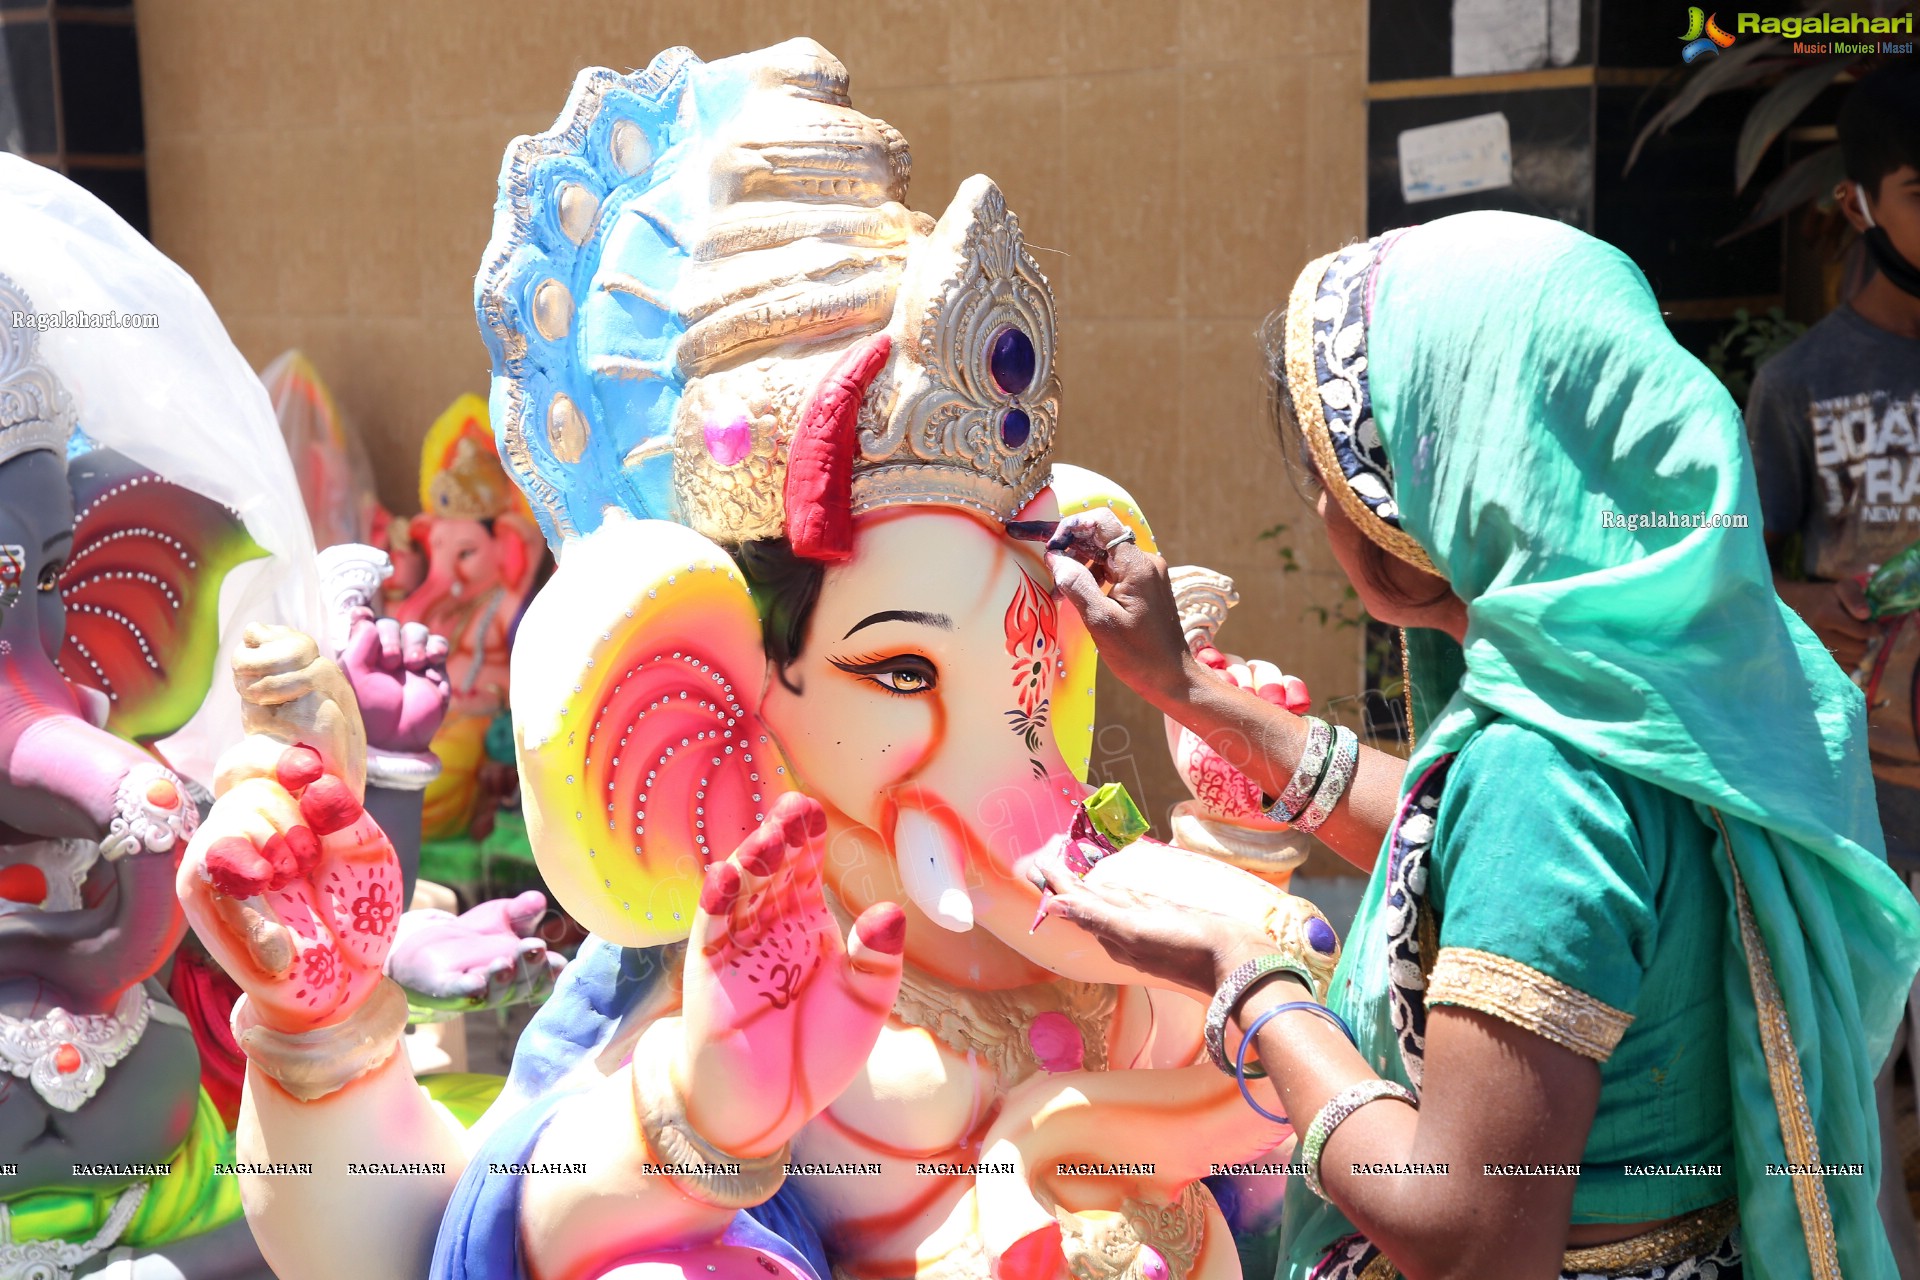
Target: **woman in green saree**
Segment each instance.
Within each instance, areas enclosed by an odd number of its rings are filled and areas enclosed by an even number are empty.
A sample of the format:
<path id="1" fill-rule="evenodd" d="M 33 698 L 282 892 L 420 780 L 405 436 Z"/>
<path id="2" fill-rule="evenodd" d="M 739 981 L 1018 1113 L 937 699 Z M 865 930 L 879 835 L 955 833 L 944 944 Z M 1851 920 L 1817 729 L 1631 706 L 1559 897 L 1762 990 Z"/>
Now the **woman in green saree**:
<path id="1" fill-rule="evenodd" d="M 1128 884 L 1129 849 L 1082 877 L 1048 866 L 1051 910 L 1137 963 L 1207 993 L 1233 979 L 1240 1029 L 1279 1008 L 1252 1041 L 1304 1140 L 1283 1223 L 1283 1276 L 1321 1279 L 1395 1276 L 1892 1277 L 1894 1267 L 1875 1209 L 1879 1149 L 1872 1087 L 1920 958 L 1920 910 L 1885 863 L 1866 763 L 1861 695 L 1773 591 L 1739 412 L 1713 376 L 1672 340 L 1643 275 L 1620 252 L 1561 223 L 1477 212 L 1377 238 L 1312 263 L 1300 276 L 1272 342 L 1279 415 L 1312 465 L 1332 547 L 1373 617 L 1405 626 L 1415 748 L 1408 762 L 1361 748 L 1316 814 L 1321 838 L 1373 875 L 1325 1000 L 1354 1036 L 1299 1007 L 1310 997 L 1264 935 L 1171 912 Z M 1161 564 L 1096 515 L 1065 526 L 1049 561 L 1116 674 L 1241 765 L 1286 810 L 1331 773 L 1324 729 L 1220 682 L 1185 650 Z"/>

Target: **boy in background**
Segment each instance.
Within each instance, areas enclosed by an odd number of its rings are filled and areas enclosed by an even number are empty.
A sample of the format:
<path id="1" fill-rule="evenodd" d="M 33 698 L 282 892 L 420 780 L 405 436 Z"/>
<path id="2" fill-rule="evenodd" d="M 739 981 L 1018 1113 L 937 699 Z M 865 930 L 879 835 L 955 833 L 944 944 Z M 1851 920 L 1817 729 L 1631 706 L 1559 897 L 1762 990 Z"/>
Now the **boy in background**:
<path id="1" fill-rule="evenodd" d="M 1846 175 L 1834 194 L 1847 219 L 1862 235 L 1876 270 L 1867 285 L 1758 371 L 1746 409 L 1768 544 L 1774 555 L 1777 589 L 1850 673 L 1860 667 L 1876 634 L 1886 637 L 1875 657 L 1880 676 L 1869 716 L 1870 754 L 1890 859 L 1901 872 L 1920 872 L 1920 741 L 1915 732 L 1915 667 L 1920 664 L 1920 618 L 1893 629 L 1867 619 L 1867 605 L 1858 578 L 1920 538 L 1920 58 L 1895 63 L 1860 81 L 1841 108 L 1839 130 Z M 1797 534 L 1801 546 L 1798 566 L 1785 562 Z"/>
<path id="2" fill-rule="evenodd" d="M 1844 103 L 1838 123 L 1846 177 L 1834 190 L 1837 202 L 1865 245 L 1875 270 L 1868 283 L 1758 372 L 1746 407 L 1767 541 L 1773 557 L 1777 590 L 1850 673 L 1870 662 L 1873 696 L 1868 710 L 1869 752 L 1890 863 L 1920 887 L 1920 736 L 1916 736 L 1916 668 L 1920 666 L 1920 617 L 1872 623 L 1859 578 L 1920 538 L 1920 58 L 1897 61 L 1860 81 Z M 1893 1100 L 1895 1048 L 1877 1083 L 1882 1139 L 1881 1213 L 1903 1278 L 1920 1278 L 1920 1241 L 1908 1202 Z M 1909 999 L 1908 1058 L 1920 1078 L 1920 1019 Z"/>

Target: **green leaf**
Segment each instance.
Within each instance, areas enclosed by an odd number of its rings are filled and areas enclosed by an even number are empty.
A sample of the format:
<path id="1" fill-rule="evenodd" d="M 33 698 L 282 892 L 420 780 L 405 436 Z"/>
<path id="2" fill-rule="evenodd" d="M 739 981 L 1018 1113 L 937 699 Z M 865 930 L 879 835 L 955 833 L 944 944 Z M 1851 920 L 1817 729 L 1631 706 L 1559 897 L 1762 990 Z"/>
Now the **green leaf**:
<path id="1" fill-rule="evenodd" d="M 1771 223 L 1803 204 L 1819 198 L 1834 187 L 1844 176 L 1844 161 L 1837 143 L 1805 156 L 1795 162 L 1763 191 L 1753 210 L 1742 224 L 1715 244 L 1721 246 Z"/>
<path id="2" fill-rule="evenodd" d="M 1713 94 L 1738 88 L 1764 78 L 1775 70 L 1799 65 L 1790 58 L 1761 60 L 1761 55 L 1778 51 L 1783 47 L 1780 38 L 1767 36 L 1748 44 L 1742 44 L 1693 73 L 1673 99 L 1652 116 L 1636 138 L 1623 169 L 1623 174 L 1630 173 L 1644 146 L 1656 133 L 1664 134 Z"/>
<path id="3" fill-rule="evenodd" d="M 1795 72 L 1767 91 L 1748 113 L 1735 149 L 1736 192 L 1743 190 L 1774 141 L 1834 80 L 1855 63 L 1853 57 L 1838 57 L 1825 60 Z"/>

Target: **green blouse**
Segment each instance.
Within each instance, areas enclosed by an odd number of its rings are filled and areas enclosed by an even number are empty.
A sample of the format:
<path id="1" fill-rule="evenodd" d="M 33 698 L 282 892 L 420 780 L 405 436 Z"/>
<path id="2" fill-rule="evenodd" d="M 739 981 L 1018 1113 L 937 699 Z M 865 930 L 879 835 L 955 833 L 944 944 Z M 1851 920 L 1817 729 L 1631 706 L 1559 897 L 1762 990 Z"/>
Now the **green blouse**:
<path id="1" fill-rule="evenodd" d="M 1728 906 L 1713 864 L 1715 840 L 1686 799 L 1621 773 L 1516 722 L 1492 717 L 1451 760 L 1435 803 L 1416 933 L 1427 1004 L 1453 1004 L 1501 1017 L 1600 1061 L 1602 1087 L 1573 1202 L 1574 1223 L 1651 1222 L 1707 1206 L 1735 1195 L 1724 979 Z M 1362 1052 L 1382 1075 L 1410 1084 L 1391 1013 L 1389 857 L 1382 853 L 1349 936 L 1328 1003 L 1352 1023 Z M 1304 1277 L 1331 1242 L 1355 1230 L 1338 1211 L 1297 1185 L 1289 1189 L 1284 1230 L 1288 1277 Z"/>

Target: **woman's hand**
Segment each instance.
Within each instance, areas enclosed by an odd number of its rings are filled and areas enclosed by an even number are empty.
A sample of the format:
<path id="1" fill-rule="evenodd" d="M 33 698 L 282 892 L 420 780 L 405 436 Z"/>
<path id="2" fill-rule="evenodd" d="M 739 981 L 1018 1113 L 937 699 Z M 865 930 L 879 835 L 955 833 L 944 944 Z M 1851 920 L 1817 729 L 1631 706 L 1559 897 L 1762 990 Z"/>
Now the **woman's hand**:
<path id="1" fill-rule="evenodd" d="M 817 800 L 789 792 L 729 858 L 708 868 L 684 963 L 684 1056 L 677 1072 L 694 1130 L 719 1149 L 747 1159 L 772 1153 L 843 1091 L 865 1064 L 899 989 L 906 919 L 896 903 L 874 904 L 859 917 L 845 940 L 824 900 L 820 870 L 826 817 Z"/>
<path id="2" fill-rule="evenodd" d="M 1210 997 L 1228 974 L 1249 958 L 1276 950 L 1263 922 L 1285 896 L 1262 880 L 1205 856 L 1142 839 L 1097 863 L 1085 877 L 1077 876 L 1057 854 L 1038 859 L 1033 874 L 1047 896 L 1044 915 L 1068 921 L 1092 935 L 1115 961 L 1203 997 Z M 1235 903 L 1232 914 L 1213 909 L 1208 903 Z"/>
<path id="3" fill-rule="evenodd" d="M 1110 509 L 1102 508 L 1064 518 L 1048 545 L 1046 560 L 1060 594 L 1070 601 L 1081 616 L 1105 663 L 1126 685 L 1157 703 L 1177 701 L 1197 670 L 1181 627 L 1165 560 L 1128 540 L 1115 543 L 1129 532 Z"/>

